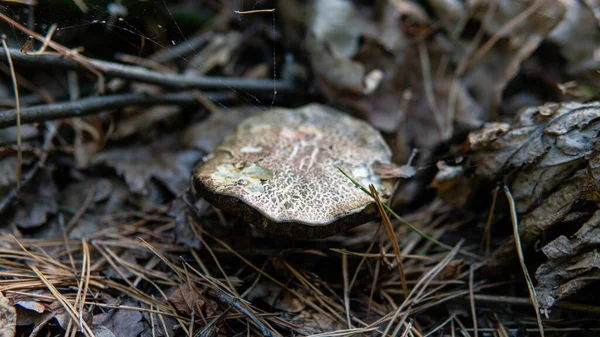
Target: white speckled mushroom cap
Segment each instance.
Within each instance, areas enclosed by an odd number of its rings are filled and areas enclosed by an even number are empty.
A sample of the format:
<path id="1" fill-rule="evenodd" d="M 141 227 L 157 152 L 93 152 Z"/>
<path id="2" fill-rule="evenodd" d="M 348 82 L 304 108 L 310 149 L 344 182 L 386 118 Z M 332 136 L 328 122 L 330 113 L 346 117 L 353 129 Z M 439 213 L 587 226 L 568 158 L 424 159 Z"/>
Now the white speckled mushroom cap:
<path id="1" fill-rule="evenodd" d="M 247 119 L 238 126 L 236 133 L 226 138 L 196 171 L 194 175 L 196 189 L 214 205 L 249 221 L 272 232 L 296 237 L 299 226 L 324 227 L 339 222 L 336 228 L 315 231 L 323 233 L 301 235 L 322 237 L 362 223 L 350 223 L 354 221 L 364 221 L 364 217 L 351 217 L 364 211 L 368 205 L 373 205 L 373 200 L 339 172 L 337 167 L 341 168 L 366 187 L 373 183 L 382 196 L 392 193 L 392 181 L 381 181 L 372 168 L 375 162 L 390 163 L 391 151 L 379 133 L 368 124 L 323 105 L 312 104 L 294 110 L 281 108 L 273 109 Z M 345 217 L 349 221 L 341 221 Z"/>

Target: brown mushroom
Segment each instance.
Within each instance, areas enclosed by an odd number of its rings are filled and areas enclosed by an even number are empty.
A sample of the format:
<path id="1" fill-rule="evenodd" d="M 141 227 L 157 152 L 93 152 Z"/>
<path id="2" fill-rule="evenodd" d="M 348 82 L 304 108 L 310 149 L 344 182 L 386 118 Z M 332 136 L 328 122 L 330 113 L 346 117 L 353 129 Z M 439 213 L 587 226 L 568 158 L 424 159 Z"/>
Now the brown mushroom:
<path id="1" fill-rule="evenodd" d="M 224 139 L 211 155 L 195 170 L 193 178 L 195 190 L 214 206 L 244 219 L 250 223 L 271 233 L 296 238 L 323 238 L 343 231 L 371 220 L 376 210 L 373 200 L 339 172 L 337 167 L 342 168 L 364 186 L 374 184 L 382 196 L 390 196 L 394 183 L 389 180 L 381 180 L 372 167 L 376 163 L 390 164 L 391 151 L 379 133 L 368 124 L 323 105 L 312 104 L 294 110 L 281 108 L 273 109 L 247 119 L 238 126 L 236 133 Z"/>

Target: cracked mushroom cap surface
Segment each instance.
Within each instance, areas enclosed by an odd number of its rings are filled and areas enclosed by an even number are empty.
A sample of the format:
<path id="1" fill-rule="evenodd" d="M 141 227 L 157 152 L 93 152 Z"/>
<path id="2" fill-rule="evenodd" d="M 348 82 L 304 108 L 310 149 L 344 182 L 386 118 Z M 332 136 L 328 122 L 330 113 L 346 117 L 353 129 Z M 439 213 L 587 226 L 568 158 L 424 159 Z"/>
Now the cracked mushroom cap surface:
<path id="1" fill-rule="evenodd" d="M 392 180 L 381 180 L 372 167 L 376 163 L 390 164 L 391 151 L 379 133 L 367 123 L 323 105 L 312 104 L 296 109 L 276 108 L 249 118 L 241 123 L 234 134 L 225 138 L 215 150 L 193 173 L 194 190 L 216 207 L 244 219 L 254 225 L 274 234 L 296 238 L 323 238 L 343 231 L 373 219 L 376 212 L 376 206 L 372 198 L 358 188 L 336 168 L 339 167 L 367 188 L 370 183 L 375 186 L 383 200 L 392 193 L 393 184 Z"/>

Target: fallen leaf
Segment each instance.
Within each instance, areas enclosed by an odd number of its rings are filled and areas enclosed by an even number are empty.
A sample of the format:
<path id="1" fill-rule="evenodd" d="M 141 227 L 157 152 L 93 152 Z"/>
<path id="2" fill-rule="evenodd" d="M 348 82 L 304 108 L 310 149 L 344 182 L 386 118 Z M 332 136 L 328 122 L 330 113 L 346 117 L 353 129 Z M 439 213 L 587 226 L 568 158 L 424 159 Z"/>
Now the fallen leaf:
<path id="1" fill-rule="evenodd" d="M 152 146 L 143 146 L 139 145 L 112 149 L 98 154 L 93 161 L 94 165 L 105 165 L 114 168 L 117 173 L 123 176 L 131 191 L 143 195 L 149 194 L 149 182 L 153 177 L 164 185 L 174 195 L 178 195 L 187 189 L 189 182 L 189 176 L 193 167 L 201 158 L 200 152 L 192 149 L 177 149 L 173 139 L 166 138 L 155 142 Z"/>
<path id="2" fill-rule="evenodd" d="M 0 293 L 0 337 L 11 337 L 15 336 L 17 323 L 17 317 L 15 309 L 12 305 L 8 303 L 11 302 Z"/>
<path id="3" fill-rule="evenodd" d="M 118 337 L 123 336 L 138 336 L 144 329 L 143 316 L 141 312 L 133 310 L 111 309 L 107 312 L 93 316 L 93 324 L 95 327 L 102 326 L 111 331 L 113 335 Z"/>

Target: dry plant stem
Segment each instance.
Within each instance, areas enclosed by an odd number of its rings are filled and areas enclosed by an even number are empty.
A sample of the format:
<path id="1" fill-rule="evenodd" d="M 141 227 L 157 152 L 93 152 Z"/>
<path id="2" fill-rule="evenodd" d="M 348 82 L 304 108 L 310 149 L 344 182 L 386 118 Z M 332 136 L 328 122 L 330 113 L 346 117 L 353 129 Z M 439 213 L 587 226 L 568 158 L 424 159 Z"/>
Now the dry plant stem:
<path id="1" fill-rule="evenodd" d="M 376 263 L 375 268 L 371 285 L 371 289 L 369 294 L 369 298 L 366 317 L 366 320 L 369 321 L 372 307 L 374 293 L 377 286 L 377 282 L 379 278 L 380 265 L 381 265 L 379 259 Z"/>
<path id="2" fill-rule="evenodd" d="M 526 267 L 519 234 L 518 220 L 515 203 L 511 193 L 508 186 L 504 185 L 504 192 L 509 204 L 510 211 L 513 228 L 514 239 L 519 260 L 526 282 L 529 292 L 530 297 L 535 311 L 538 326 L 541 337 L 545 337 L 542 321 L 540 310 L 537 300 L 536 291 L 530 276 Z"/>
<path id="3" fill-rule="evenodd" d="M 485 245 L 485 256 L 489 256 L 491 249 L 491 226 L 494 212 L 497 200 L 498 193 L 500 188 L 497 186 L 494 192 L 489 214 L 484 231 L 484 233 L 480 249 L 483 250 Z"/>
<path id="4" fill-rule="evenodd" d="M 470 265 L 469 274 L 469 299 L 472 318 L 473 323 L 474 337 L 478 337 L 478 330 L 477 319 L 475 303 L 474 294 L 474 265 Z"/>
<path id="5" fill-rule="evenodd" d="M 276 335 L 262 321 L 256 317 L 257 316 L 247 308 L 235 297 L 237 293 L 229 281 L 225 273 L 226 278 L 229 283 L 230 289 L 228 289 L 236 294 L 233 296 L 227 294 L 214 285 L 210 291 L 213 296 L 222 302 L 230 305 L 237 309 L 241 313 L 257 325 L 263 334 L 264 336 L 271 337 L 271 336 L 275 337 Z M 155 248 L 147 242 L 140 238 L 138 239 L 164 262 L 179 276 L 182 281 L 186 279 L 179 269 L 167 259 Z"/>
<path id="6" fill-rule="evenodd" d="M 370 190 L 376 203 L 381 217 L 388 234 L 388 236 L 393 248 L 396 260 L 396 265 L 398 269 L 399 277 L 401 281 L 405 299 L 408 295 L 408 291 L 404 269 L 402 260 L 402 256 L 395 233 L 394 229 L 388 216 L 384 208 L 378 193 L 375 187 L 372 184 L 368 186 Z"/>
<path id="7" fill-rule="evenodd" d="M 507 304 L 516 305 L 522 305 L 527 306 L 532 305 L 531 298 L 525 298 L 505 296 L 481 295 L 474 295 L 475 299 L 480 302 L 495 303 Z M 570 310 L 584 311 L 585 312 L 600 313 L 600 306 L 587 305 L 583 304 L 568 302 L 557 302 L 554 306 Z"/>
<path id="8" fill-rule="evenodd" d="M 16 111 L 17 138 L 17 158 L 18 156 L 16 175 L 16 185 L 17 193 L 20 189 L 20 185 L 22 166 L 21 129 L 21 119 L 20 98 L 19 94 L 16 74 L 10 51 L 7 45 L 6 40 L 6 35 L 2 35 L 2 45 L 6 54 L 7 58 L 14 90 Z"/>
<path id="9" fill-rule="evenodd" d="M 102 77 L 102 74 L 90 64 L 89 59 L 83 56 L 79 55 L 77 50 L 72 50 L 65 47 L 31 30 L 8 17 L 4 13 L 0 12 L 0 18 L 8 24 L 18 29 L 27 34 L 31 37 L 46 44 L 60 53 L 64 56 L 70 58 L 92 73 L 98 77 Z M 25 53 L 27 49 L 22 48 Z M 22 53 L 21 53 L 23 55 L 27 55 Z"/>
<path id="10" fill-rule="evenodd" d="M 234 298 L 219 290 L 213 289 L 211 291 L 216 298 L 223 303 L 229 304 L 235 308 L 249 319 L 255 324 L 259 327 L 263 336 L 268 337 L 275 337 L 279 335 L 265 326 L 259 319 L 237 300 Z"/>
<path id="11" fill-rule="evenodd" d="M 353 327 L 351 323 L 350 314 L 350 300 L 349 296 L 348 277 L 348 259 L 347 255 L 343 254 L 342 257 L 342 271 L 343 275 L 344 293 L 344 304 L 346 312 L 346 317 L 348 328 L 348 329 L 352 329 Z"/>
<path id="12" fill-rule="evenodd" d="M 197 104 L 197 94 L 193 92 L 180 92 L 176 93 L 167 93 L 155 95 L 141 94 L 119 94 L 84 98 L 77 101 L 42 105 L 23 108 L 20 112 L 22 123 L 35 123 L 58 119 L 77 117 L 81 117 L 113 109 L 116 109 L 131 105 L 141 105 L 145 106 L 162 104 L 185 105 L 192 105 Z M 0 111 L 0 129 L 16 125 L 15 119 L 19 112 L 15 109 Z M 229 99 L 229 93 L 205 93 L 205 95 L 211 99 L 219 101 Z"/>
<path id="13" fill-rule="evenodd" d="M 451 251 L 454 249 L 453 247 L 443 243 L 436 239 L 425 233 L 420 229 L 414 226 L 396 213 L 387 205 L 383 203 L 383 207 L 393 216 L 400 222 L 405 225 L 425 239 L 434 243 L 441 247 Z M 346 173 L 345 171 L 338 167 L 338 170 L 345 176 L 357 187 L 361 189 L 365 193 L 372 197 L 374 197 L 372 193 L 370 192 L 359 183 Z M 464 255 L 475 259 L 481 262 L 482 258 L 472 253 L 461 250 L 459 253 Z"/>
<path id="14" fill-rule="evenodd" d="M 376 325 L 383 323 L 385 320 L 389 321 L 384 331 L 383 336 L 387 335 L 393 324 L 406 307 L 410 305 L 414 300 L 419 299 L 433 278 L 439 274 L 442 270 L 456 255 L 459 252 L 462 242 L 460 242 L 447 254 L 445 258 L 438 263 L 420 278 L 419 281 L 411 291 L 408 296 L 404 301 L 394 312 L 387 315 L 383 318 L 371 324 Z M 407 310 L 398 324 L 397 328 L 401 327 L 411 310 Z"/>
<path id="15" fill-rule="evenodd" d="M 85 59 L 90 65 L 101 70 L 104 75 L 128 80 L 155 84 L 171 88 L 182 89 L 200 89 L 205 90 L 218 89 L 249 92 L 256 93 L 269 93 L 273 91 L 273 85 L 277 86 L 277 92 L 292 93 L 297 89 L 293 83 L 287 80 L 259 79 L 253 79 L 207 76 L 197 76 L 193 77 L 177 74 L 171 74 L 150 70 L 142 67 L 127 65 L 105 61 L 92 59 Z M 17 49 L 9 48 L 15 63 L 38 67 L 54 67 L 68 69 L 81 70 L 80 63 L 56 54 L 47 53 L 33 56 L 22 53 Z M 6 52 L 2 51 L 0 57 L 3 57 Z"/>
<path id="16" fill-rule="evenodd" d="M 374 246 L 380 230 L 382 225 L 378 225 L 377 229 L 370 242 L 366 252 L 362 257 L 361 260 L 356 268 L 352 279 L 349 285 L 349 291 L 351 291 L 363 264 L 366 262 L 368 255 L 371 251 L 373 247 Z M 333 248 L 330 250 L 343 254 L 353 254 L 344 250 L 340 250 Z M 380 254 L 375 254 L 376 257 L 380 257 Z"/>
<path id="17" fill-rule="evenodd" d="M 228 244 L 212 235 L 201 227 L 195 224 L 196 228 L 204 235 L 209 237 L 245 263 L 250 267 L 263 276 L 289 292 L 305 304 L 309 306 L 316 311 L 324 315 L 329 316 L 329 313 L 308 299 L 300 293 L 294 290 L 289 288 L 284 284 L 269 274 L 263 271 L 241 255 L 230 246 Z M 300 281 L 306 281 L 299 273 L 288 264 L 285 264 Z M 362 325 L 366 326 L 366 323 L 355 317 L 352 317 L 352 320 Z M 344 318 L 340 316 L 334 311 L 334 315 L 340 322 L 344 322 Z M 307 287 L 310 288 L 310 282 Z"/>
<path id="18" fill-rule="evenodd" d="M 54 286 L 35 266 L 31 265 L 30 267 L 34 273 L 35 273 L 48 289 L 55 297 L 58 302 L 62 305 L 65 310 L 69 315 L 71 319 L 77 321 L 77 312 L 73 306 L 69 302 Z M 88 337 L 94 336 L 94 333 L 85 321 L 82 321 L 82 331 L 85 336 Z"/>
<path id="19" fill-rule="evenodd" d="M 443 322 L 439 325 L 433 329 L 428 333 L 423 336 L 426 337 L 430 336 L 436 332 L 444 327 L 453 320 L 456 314 L 454 314 L 449 317 Z"/>

